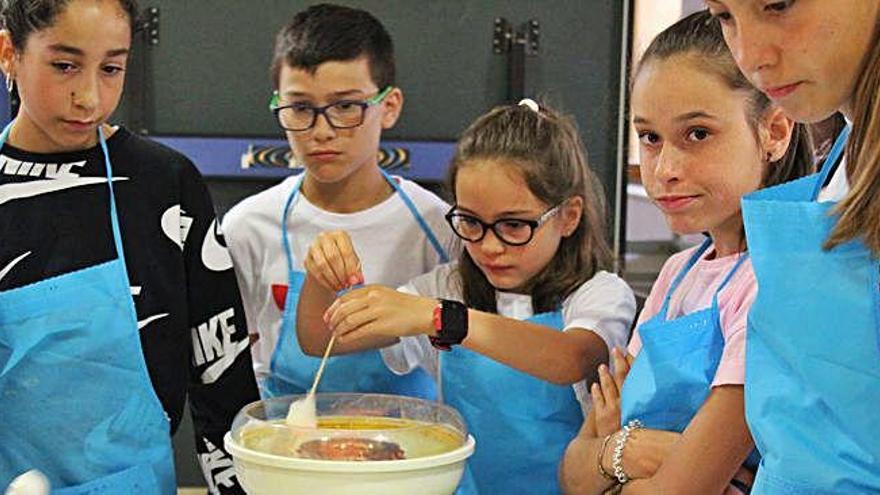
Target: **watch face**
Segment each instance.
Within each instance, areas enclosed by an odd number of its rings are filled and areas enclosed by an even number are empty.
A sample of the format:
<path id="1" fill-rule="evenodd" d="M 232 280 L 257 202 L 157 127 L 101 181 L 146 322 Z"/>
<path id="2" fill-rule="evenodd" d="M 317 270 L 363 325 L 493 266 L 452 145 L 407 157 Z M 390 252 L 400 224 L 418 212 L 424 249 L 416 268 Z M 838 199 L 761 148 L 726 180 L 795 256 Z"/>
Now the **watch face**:
<path id="1" fill-rule="evenodd" d="M 468 327 L 468 309 L 464 304 L 458 301 L 446 300 L 441 300 L 441 327 L 438 333 L 437 340 L 439 344 L 448 346 L 460 344 L 467 335 Z"/>

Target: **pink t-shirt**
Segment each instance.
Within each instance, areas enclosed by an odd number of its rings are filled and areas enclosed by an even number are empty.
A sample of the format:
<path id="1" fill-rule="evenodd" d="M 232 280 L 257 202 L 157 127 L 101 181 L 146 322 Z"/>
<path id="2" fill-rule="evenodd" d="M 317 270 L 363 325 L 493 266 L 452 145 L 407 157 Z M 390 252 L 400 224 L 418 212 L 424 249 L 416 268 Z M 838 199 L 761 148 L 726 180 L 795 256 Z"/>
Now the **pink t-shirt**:
<path id="1" fill-rule="evenodd" d="M 757 286 L 750 260 L 745 260 L 719 295 L 719 306 L 721 327 L 725 342 L 723 353 L 711 386 L 744 384 L 747 315 L 757 293 Z M 711 246 L 685 276 L 671 298 L 667 319 L 673 319 L 711 306 L 712 297 L 726 276 L 743 254 L 737 254 L 720 258 L 706 259 L 716 254 Z M 698 247 L 694 247 L 671 256 L 665 263 L 647 299 L 628 347 L 628 352 L 636 357 L 642 346 L 639 331 L 641 324 L 658 314 L 672 282 Z"/>

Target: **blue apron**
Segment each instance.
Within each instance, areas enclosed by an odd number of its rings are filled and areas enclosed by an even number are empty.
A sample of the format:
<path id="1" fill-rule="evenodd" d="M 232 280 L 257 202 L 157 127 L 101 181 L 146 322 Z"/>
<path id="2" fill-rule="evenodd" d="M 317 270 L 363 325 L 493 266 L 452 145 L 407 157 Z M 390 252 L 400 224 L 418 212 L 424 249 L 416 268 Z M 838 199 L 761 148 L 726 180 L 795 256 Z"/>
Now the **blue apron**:
<path id="1" fill-rule="evenodd" d="M 270 363 L 270 374 L 263 383 L 262 394 L 271 397 L 290 394 L 303 394 L 310 388 L 321 359 L 304 354 L 299 345 L 296 330 L 296 313 L 300 292 L 306 277 L 304 272 L 293 269 L 293 260 L 286 227 L 289 213 L 298 196 L 305 173 L 292 189 L 285 205 L 282 220 L 282 241 L 287 260 L 288 272 L 288 287 L 278 341 Z M 321 380 L 321 390 L 328 392 L 361 392 L 399 394 L 432 399 L 436 399 L 436 386 L 430 375 L 420 368 L 404 376 L 394 375 L 385 364 L 378 349 L 354 354 L 330 357 Z M 443 262 L 449 261 L 446 253 L 426 222 L 408 196 L 391 177 L 383 171 L 383 175 L 411 212 Z"/>
<path id="2" fill-rule="evenodd" d="M 15 476 L 35 467 L 49 478 L 55 494 L 173 494 L 176 486 L 170 436 L 170 424 L 152 386 L 145 363 L 124 258 L 109 155 L 103 135 L 99 129 L 99 140 L 104 157 L 110 194 L 110 215 L 117 257 L 108 262 L 0 293 L 0 470 L 0 490 L 6 487 Z M 11 123 L 0 136 L 0 149 L 7 138 Z"/>
<path id="3" fill-rule="evenodd" d="M 838 139 L 821 173 L 751 194 L 743 202 L 745 225 L 759 290 L 749 316 L 746 362 L 746 418 L 763 458 L 752 493 L 761 494 L 880 494 L 880 325 L 880 264 L 861 240 L 853 240 L 827 251 L 821 248 L 838 219 L 830 214 L 835 204 L 815 202 L 820 190 L 842 152 L 850 129 L 846 129 Z"/>
<path id="4" fill-rule="evenodd" d="M 568 443 L 576 436 L 584 420 L 582 409 L 570 385 L 556 385 L 537 378 L 464 348 L 456 346 L 452 351 L 441 354 L 441 374 L 444 400 L 461 413 L 478 446 L 471 458 L 458 494 L 512 495 L 521 494 L 535 494 L 548 495 L 562 493 L 558 484 L 558 467 Z M 535 315 L 526 321 L 561 330 L 565 325 L 560 311 Z"/>
<path id="5" fill-rule="evenodd" d="M 638 329 L 643 345 L 625 381 L 621 394 L 621 413 L 622 425 L 638 418 L 646 428 L 678 432 L 683 432 L 709 396 L 714 378 L 723 353 L 725 342 L 720 323 L 718 296 L 749 255 L 743 254 L 731 269 L 714 293 L 710 307 L 671 320 L 667 319 L 671 297 L 685 276 L 689 272 L 711 245 L 711 239 L 706 239 L 676 276 L 666 294 L 663 305 L 657 315 L 642 324 Z M 757 453 L 753 452 L 746 464 L 754 469 L 758 461 Z M 737 479 L 736 487 L 744 491 L 748 490 Z"/>

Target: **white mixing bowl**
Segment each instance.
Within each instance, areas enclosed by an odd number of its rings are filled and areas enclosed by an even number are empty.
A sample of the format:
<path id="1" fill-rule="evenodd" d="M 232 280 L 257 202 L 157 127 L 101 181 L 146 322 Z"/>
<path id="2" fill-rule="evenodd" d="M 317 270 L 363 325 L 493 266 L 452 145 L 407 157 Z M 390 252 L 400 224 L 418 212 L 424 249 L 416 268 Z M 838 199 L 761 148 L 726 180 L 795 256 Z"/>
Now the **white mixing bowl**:
<path id="1" fill-rule="evenodd" d="M 227 451 L 232 455 L 238 481 L 249 495 L 451 495 L 459 484 L 467 458 L 473 453 L 475 446 L 474 438 L 468 434 L 459 414 L 448 406 L 415 398 L 376 394 L 317 394 L 318 420 L 344 417 L 370 418 L 415 421 L 420 425 L 440 425 L 460 440 L 443 451 L 428 448 L 427 455 L 422 455 L 407 447 L 411 438 L 420 433 L 419 427 L 411 428 L 366 430 L 359 428 L 352 430 L 295 430 L 293 436 L 278 424 L 284 417 L 290 402 L 303 396 L 286 396 L 255 402 L 242 409 L 224 440 Z M 255 427 L 268 431 L 274 428 L 300 444 L 312 439 L 354 438 L 381 441 L 399 442 L 407 454 L 406 459 L 345 461 L 297 457 L 295 451 L 280 455 L 249 447 L 255 445 L 242 439 L 242 434 Z"/>

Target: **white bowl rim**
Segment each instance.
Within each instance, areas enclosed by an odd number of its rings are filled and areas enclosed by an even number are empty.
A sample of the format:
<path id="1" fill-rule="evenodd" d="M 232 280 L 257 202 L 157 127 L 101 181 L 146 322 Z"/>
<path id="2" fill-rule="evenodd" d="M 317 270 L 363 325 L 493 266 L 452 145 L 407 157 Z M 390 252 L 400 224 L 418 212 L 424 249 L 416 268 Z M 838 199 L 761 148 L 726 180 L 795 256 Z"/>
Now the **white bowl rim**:
<path id="1" fill-rule="evenodd" d="M 409 459 L 374 461 L 333 461 L 288 457 L 264 453 L 245 448 L 237 443 L 232 437 L 231 432 L 227 432 L 224 438 L 224 444 L 229 454 L 240 459 L 261 465 L 304 471 L 313 471 L 351 473 L 372 473 L 410 471 L 444 466 L 462 461 L 471 456 L 475 449 L 476 442 L 473 436 L 469 434 L 465 444 L 454 450 L 436 455 Z"/>

